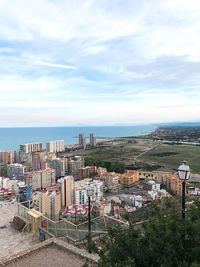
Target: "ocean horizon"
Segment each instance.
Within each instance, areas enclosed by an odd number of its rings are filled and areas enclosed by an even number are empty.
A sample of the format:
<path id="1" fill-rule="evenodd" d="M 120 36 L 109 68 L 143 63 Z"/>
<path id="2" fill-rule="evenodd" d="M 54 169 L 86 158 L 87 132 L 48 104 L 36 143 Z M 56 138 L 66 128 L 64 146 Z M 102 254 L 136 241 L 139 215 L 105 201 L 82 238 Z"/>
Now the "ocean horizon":
<path id="1" fill-rule="evenodd" d="M 64 140 L 65 144 L 78 144 L 78 136 L 80 133 L 84 134 L 88 139 L 90 134 L 91 133 L 95 133 L 98 141 L 98 139 L 105 138 L 112 138 L 123 137 L 144 135 L 154 131 L 159 125 L 139 125 L 137 126 L 72 126 L 50 127 L 27 127 L 5 128 L 0 128 L 0 151 L 7 150 L 13 151 L 14 150 L 18 150 L 20 145 L 21 144 L 37 142 L 42 142 L 44 147 L 46 142 L 54 140 Z"/>

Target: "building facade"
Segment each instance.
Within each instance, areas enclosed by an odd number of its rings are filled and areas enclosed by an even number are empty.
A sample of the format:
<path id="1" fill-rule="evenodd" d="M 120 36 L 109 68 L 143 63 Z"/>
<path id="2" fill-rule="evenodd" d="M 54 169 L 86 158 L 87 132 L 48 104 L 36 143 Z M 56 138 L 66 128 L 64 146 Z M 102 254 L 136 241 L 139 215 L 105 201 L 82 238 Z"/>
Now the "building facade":
<path id="1" fill-rule="evenodd" d="M 0 151 L 0 163 L 4 164 L 2 165 L 10 164 L 14 163 L 14 154 L 13 152 L 5 151 Z"/>
<path id="2" fill-rule="evenodd" d="M 134 170 L 127 170 L 125 173 L 120 176 L 120 184 L 125 187 L 130 187 L 132 186 L 139 181 L 140 177 L 139 176 L 139 172 Z"/>
<path id="3" fill-rule="evenodd" d="M 20 147 L 20 151 L 22 151 L 26 153 L 34 152 L 35 151 L 41 151 L 42 149 L 42 143 L 29 143 L 27 144 L 21 144 Z"/>
<path id="4" fill-rule="evenodd" d="M 76 181 L 75 184 L 74 194 L 75 196 L 75 204 L 79 205 L 82 204 L 87 204 L 88 202 L 87 191 L 87 187 L 89 183 L 93 189 L 93 196 L 91 196 L 91 201 L 94 202 L 99 202 L 99 201 L 103 196 L 103 190 L 104 186 L 103 181 L 96 180 L 92 180 L 87 178 L 87 179 L 82 180 L 80 181 Z"/>
<path id="5" fill-rule="evenodd" d="M 24 175 L 25 171 L 26 170 L 24 165 L 16 163 L 12 164 L 7 165 L 7 177 L 10 178 L 15 178 L 19 180 L 23 180 L 24 179 Z"/>
<path id="6" fill-rule="evenodd" d="M 86 147 L 86 136 L 85 138 L 84 134 L 79 134 L 79 148 L 85 149 Z"/>
<path id="7" fill-rule="evenodd" d="M 90 145 L 94 147 L 95 145 L 96 147 L 96 134 L 95 133 L 91 133 L 90 136 Z"/>
<path id="8" fill-rule="evenodd" d="M 48 168 L 44 170 L 42 170 L 34 171 L 25 173 L 25 180 L 26 184 L 31 185 L 33 190 L 44 189 L 53 185 L 55 185 L 56 181 L 55 174 L 55 170 Z"/>
<path id="9" fill-rule="evenodd" d="M 65 140 L 53 140 L 55 141 L 50 141 L 46 143 L 46 148 L 48 152 L 53 153 L 60 152 L 65 150 L 64 141 Z"/>
<path id="10" fill-rule="evenodd" d="M 83 167 L 84 167 L 84 158 L 80 156 L 74 156 L 74 157 L 69 159 L 68 164 L 68 173 L 71 175 L 75 176 L 79 175 L 79 169 Z"/>
<path id="11" fill-rule="evenodd" d="M 58 180 L 59 185 L 60 183 L 61 199 L 61 206 L 64 207 L 74 204 L 74 180 L 73 176 L 67 176 Z"/>
<path id="12" fill-rule="evenodd" d="M 58 221 L 61 209 L 61 197 L 60 192 L 55 189 L 51 188 L 53 189 L 48 189 L 40 192 L 36 192 L 34 195 L 34 201 L 38 206 L 39 212 L 40 212 L 45 216 L 55 221 Z"/>

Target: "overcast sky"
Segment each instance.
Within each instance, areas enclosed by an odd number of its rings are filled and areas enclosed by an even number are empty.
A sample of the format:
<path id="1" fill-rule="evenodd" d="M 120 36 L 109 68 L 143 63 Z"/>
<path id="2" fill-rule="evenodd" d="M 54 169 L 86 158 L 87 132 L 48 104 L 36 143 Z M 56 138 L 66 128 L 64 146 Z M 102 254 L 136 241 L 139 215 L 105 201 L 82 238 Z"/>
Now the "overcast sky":
<path id="1" fill-rule="evenodd" d="M 89 125 L 138 124 L 175 121 L 200 121 L 200 0 L 77 0 L 0 0 L 0 126 L 22 126 Z"/>

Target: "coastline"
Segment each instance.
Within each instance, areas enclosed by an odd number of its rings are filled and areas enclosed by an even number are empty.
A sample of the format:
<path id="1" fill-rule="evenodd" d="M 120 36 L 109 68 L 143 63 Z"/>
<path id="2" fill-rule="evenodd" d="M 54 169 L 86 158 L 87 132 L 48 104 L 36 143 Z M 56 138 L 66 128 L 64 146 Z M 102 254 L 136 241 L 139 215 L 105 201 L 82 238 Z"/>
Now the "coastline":
<path id="1" fill-rule="evenodd" d="M 13 151 L 19 149 L 19 145 L 27 143 L 41 142 L 45 145 L 46 142 L 53 140 L 64 140 L 66 145 L 74 144 L 78 144 L 78 138 L 74 138 L 80 133 L 83 133 L 87 138 L 90 133 L 95 133 L 97 137 L 97 140 L 102 139 L 104 142 L 106 138 L 110 140 L 121 138 L 126 136 L 126 138 L 131 136 L 135 137 L 143 135 L 147 133 L 153 132 L 158 127 L 154 125 L 142 125 L 140 126 L 105 126 L 99 127 L 101 126 L 95 127 L 44 127 L 32 128 L 28 127 L 24 128 L 0 128 L 0 150 L 8 150 Z"/>

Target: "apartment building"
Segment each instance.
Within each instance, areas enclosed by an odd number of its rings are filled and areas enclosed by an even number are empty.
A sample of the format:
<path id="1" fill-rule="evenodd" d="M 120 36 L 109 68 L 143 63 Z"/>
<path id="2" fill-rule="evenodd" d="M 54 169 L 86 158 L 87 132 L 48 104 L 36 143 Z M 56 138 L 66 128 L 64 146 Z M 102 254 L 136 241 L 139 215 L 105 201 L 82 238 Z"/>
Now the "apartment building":
<path id="1" fill-rule="evenodd" d="M 124 174 L 120 175 L 120 184 L 124 186 L 125 187 L 130 187 L 132 186 L 139 181 L 140 177 L 139 179 L 139 172 L 134 170 L 127 170 Z"/>
<path id="2" fill-rule="evenodd" d="M 71 158 L 70 158 L 68 162 L 68 170 L 69 174 L 74 176 L 79 175 L 79 169 L 83 167 L 84 167 L 84 158 L 80 156 L 75 156 Z"/>
<path id="3" fill-rule="evenodd" d="M 103 190 L 104 186 L 103 181 L 96 180 L 92 180 L 87 178 L 88 179 L 85 179 L 80 181 L 76 181 L 75 184 L 74 192 L 75 198 L 75 204 L 79 205 L 82 204 L 87 204 L 88 202 L 87 191 L 87 187 L 89 182 L 94 191 L 92 196 L 91 199 L 92 202 L 98 202 L 103 196 Z"/>
<path id="4" fill-rule="evenodd" d="M 72 176 L 67 176 L 58 180 L 59 185 L 60 183 L 61 199 L 61 206 L 64 207 L 74 204 L 74 177 Z"/>
<path id="5" fill-rule="evenodd" d="M 42 151 L 35 151 L 31 153 L 31 163 L 32 169 L 33 171 L 38 170 L 42 170 L 47 168 L 46 159 L 47 155 L 46 157 L 46 151 L 44 150 Z"/>
<path id="6" fill-rule="evenodd" d="M 21 144 L 20 147 L 20 151 L 22 151 L 26 153 L 34 152 L 35 151 L 41 151 L 42 149 L 42 143 L 29 143 L 27 144 Z"/>
<path id="7" fill-rule="evenodd" d="M 90 136 L 90 145 L 94 147 L 95 145 L 96 147 L 96 134 L 95 133 L 91 133 Z"/>
<path id="8" fill-rule="evenodd" d="M 103 182 L 104 180 L 105 190 L 111 192 L 116 192 L 120 190 L 121 188 L 120 179 L 120 175 L 115 173 L 116 172 L 109 172 L 105 175 L 100 177 L 100 178 Z"/>
<path id="9" fill-rule="evenodd" d="M 165 187 L 169 192 L 175 195 L 181 195 L 182 191 L 182 186 L 181 181 L 177 175 L 170 172 L 154 171 L 152 172 L 141 172 L 139 173 L 140 179 L 152 179 L 156 181 L 161 184 L 161 186 Z"/>
<path id="10" fill-rule="evenodd" d="M 56 173 L 56 178 L 61 178 L 59 177 L 66 175 L 64 174 L 68 171 L 68 167 L 67 165 L 68 161 L 67 158 L 58 158 L 54 157 L 54 158 L 47 159 L 47 166 L 50 168 L 54 169 Z"/>
<path id="11" fill-rule="evenodd" d="M 38 205 L 39 212 L 43 213 L 42 214 L 55 221 L 57 221 L 59 220 L 59 216 L 61 209 L 61 197 L 60 193 L 57 189 L 53 188 L 49 188 L 49 189 L 41 191 L 36 192 L 33 197 L 34 199 L 35 204 Z"/>
<path id="12" fill-rule="evenodd" d="M 94 167 L 92 166 L 85 166 L 87 167 L 83 167 L 79 169 L 79 174 L 81 179 L 82 177 L 82 179 L 85 178 L 89 178 L 92 173 L 94 173 Z"/>
<path id="13" fill-rule="evenodd" d="M 7 165 L 7 177 L 10 178 L 15 178 L 19 180 L 22 180 L 24 178 L 24 174 L 26 170 L 25 166 L 21 164 L 15 163 L 13 164 L 11 164 Z"/>
<path id="14" fill-rule="evenodd" d="M 53 153 L 60 152 L 65 150 L 64 141 L 65 140 L 53 140 L 55 141 L 50 141 L 46 143 L 46 148 L 48 152 Z"/>
<path id="15" fill-rule="evenodd" d="M 0 163 L 4 165 L 9 164 L 15 163 L 14 162 L 14 154 L 13 152 L 5 151 L 0 151 Z"/>
<path id="16" fill-rule="evenodd" d="M 85 138 L 84 134 L 79 134 L 79 148 L 85 149 L 86 147 L 86 136 Z"/>
<path id="17" fill-rule="evenodd" d="M 31 185 L 32 185 L 32 189 L 35 190 L 40 189 L 44 189 L 53 185 L 56 183 L 55 172 L 55 170 L 48 168 L 47 169 L 34 171 L 25 173 L 25 180 L 26 184 Z"/>

